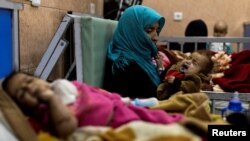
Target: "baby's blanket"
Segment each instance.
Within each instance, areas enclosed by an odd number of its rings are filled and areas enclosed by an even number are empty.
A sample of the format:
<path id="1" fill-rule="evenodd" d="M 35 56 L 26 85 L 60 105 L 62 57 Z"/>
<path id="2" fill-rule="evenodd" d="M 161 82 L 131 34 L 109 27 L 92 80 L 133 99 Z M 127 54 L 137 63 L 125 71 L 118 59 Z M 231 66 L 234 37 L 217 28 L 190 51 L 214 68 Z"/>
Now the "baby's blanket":
<path id="1" fill-rule="evenodd" d="M 236 91 L 244 93 L 249 93 L 250 91 L 250 50 L 243 50 L 245 51 L 240 51 L 242 52 L 232 54 L 232 59 L 230 68 L 224 72 L 224 76 L 222 78 L 218 78 L 213 80 L 214 83 L 219 85 L 223 90 L 228 92 L 232 92 Z"/>
<path id="2" fill-rule="evenodd" d="M 162 109 L 169 113 L 181 113 L 185 115 L 186 117 L 190 117 L 209 123 L 225 123 L 221 117 L 220 116 L 220 115 L 211 114 L 208 96 L 204 93 L 200 92 L 201 93 L 189 93 L 183 94 L 182 92 L 178 92 L 167 100 L 160 101 L 159 105 L 157 105 L 150 108 L 153 109 Z"/>

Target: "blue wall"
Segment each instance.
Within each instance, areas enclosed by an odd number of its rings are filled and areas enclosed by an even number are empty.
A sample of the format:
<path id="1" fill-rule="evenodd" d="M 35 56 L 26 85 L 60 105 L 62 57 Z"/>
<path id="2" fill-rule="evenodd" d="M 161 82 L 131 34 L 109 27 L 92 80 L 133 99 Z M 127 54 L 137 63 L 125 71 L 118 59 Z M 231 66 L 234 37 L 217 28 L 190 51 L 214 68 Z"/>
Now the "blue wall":
<path id="1" fill-rule="evenodd" d="M 12 70 L 12 33 L 12 10 L 5 9 L 1 9 L 0 7 L 0 79 L 4 77 L 9 74 Z"/>

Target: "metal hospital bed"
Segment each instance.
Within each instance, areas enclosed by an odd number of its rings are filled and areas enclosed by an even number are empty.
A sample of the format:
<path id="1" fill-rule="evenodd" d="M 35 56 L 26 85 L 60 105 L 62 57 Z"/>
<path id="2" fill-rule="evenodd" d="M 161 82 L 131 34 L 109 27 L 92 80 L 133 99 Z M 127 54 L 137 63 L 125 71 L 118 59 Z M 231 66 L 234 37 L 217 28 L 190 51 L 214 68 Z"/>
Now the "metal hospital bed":
<path id="1" fill-rule="evenodd" d="M 76 78 L 78 81 L 85 82 L 92 85 L 100 87 L 102 86 L 103 73 L 104 67 L 104 63 L 106 52 L 106 48 L 112 36 L 117 23 L 117 21 L 105 19 L 84 14 L 74 13 L 76 14 L 67 14 L 63 19 L 56 33 L 36 70 L 34 75 L 46 80 L 48 78 L 56 63 L 60 56 L 68 45 L 68 42 L 64 38 L 65 31 L 71 23 L 73 25 L 74 33 L 74 57 L 75 59 L 70 68 L 68 74 L 76 67 Z M 207 43 L 212 42 L 228 42 L 232 43 L 233 47 L 238 48 L 235 50 L 240 51 L 246 45 L 250 43 L 250 37 L 223 37 L 219 38 L 209 37 L 170 37 L 160 36 L 160 41 L 165 42 L 168 44 L 172 42 L 177 42 L 181 44 L 181 50 L 183 50 L 183 44 L 187 42 L 195 42 L 197 47 L 197 43 L 203 42 Z M 216 101 L 224 100 L 227 101 L 231 99 L 233 93 L 223 92 L 224 93 L 219 92 L 207 91 L 205 92 L 211 100 L 212 109 L 211 113 L 215 113 L 215 105 Z M 243 101 L 248 103 L 248 109 L 250 112 L 250 93 L 240 93 L 239 98 Z M 65 77 L 67 80 L 67 75 Z"/>
<path id="2" fill-rule="evenodd" d="M 76 13 L 66 14 L 62 20 L 55 34 L 43 56 L 38 66 L 35 71 L 34 75 L 38 77 L 46 80 L 48 79 L 56 64 L 60 57 L 68 46 L 70 42 L 65 39 L 65 34 L 69 27 L 73 25 L 73 36 L 74 60 L 70 66 L 67 73 L 65 77 L 67 79 L 76 67 L 76 80 L 87 83 L 94 86 L 101 87 L 104 73 L 104 68 L 106 52 L 106 48 L 108 44 L 112 37 L 117 21 L 113 20 L 105 19 L 88 14 Z"/>
<path id="3" fill-rule="evenodd" d="M 200 43 L 208 43 L 215 42 L 230 43 L 235 47 L 237 52 L 242 51 L 245 46 L 249 46 L 250 44 L 250 37 L 222 37 L 218 38 L 214 37 L 172 37 L 160 36 L 160 41 L 168 43 L 167 44 L 168 47 L 170 44 L 171 43 L 179 43 L 181 47 L 181 50 L 183 50 L 184 43 L 195 43 L 195 50 L 197 50 L 197 44 Z"/>

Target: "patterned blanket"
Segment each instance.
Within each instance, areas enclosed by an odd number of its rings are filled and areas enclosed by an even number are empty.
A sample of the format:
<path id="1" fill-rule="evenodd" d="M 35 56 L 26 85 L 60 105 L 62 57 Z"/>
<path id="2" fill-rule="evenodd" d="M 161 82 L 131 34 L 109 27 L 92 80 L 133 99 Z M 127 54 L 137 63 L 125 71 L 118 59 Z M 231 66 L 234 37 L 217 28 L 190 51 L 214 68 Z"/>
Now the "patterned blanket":
<path id="1" fill-rule="evenodd" d="M 141 121 L 134 121 L 120 127 L 116 129 L 113 129 L 105 127 L 94 127 L 92 126 L 80 128 L 67 140 L 70 141 L 85 141 L 87 140 L 100 141 L 151 141 L 175 140 L 182 141 L 187 141 L 185 140 L 194 141 L 200 141 L 201 139 L 202 138 L 192 132 L 184 126 L 180 124 L 175 123 L 167 125 L 149 123 Z"/>

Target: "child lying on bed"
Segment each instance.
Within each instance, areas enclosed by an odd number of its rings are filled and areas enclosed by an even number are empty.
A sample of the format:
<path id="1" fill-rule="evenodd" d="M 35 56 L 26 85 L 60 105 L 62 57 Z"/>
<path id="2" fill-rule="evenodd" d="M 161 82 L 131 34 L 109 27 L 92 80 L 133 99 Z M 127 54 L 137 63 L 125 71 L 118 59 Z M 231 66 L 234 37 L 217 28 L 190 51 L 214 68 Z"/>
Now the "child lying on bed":
<path id="1" fill-rule="evenodd" d="M 114 93 L 110 93 L 104 90 L 90 86 L 86 84 L 75 81 L 70 82 L 66 80 L 58 80 L 53 82 L 52 84 L 46 81 L 24 73 L 19 72 L 12 74 L 5 79 L 2 85 L 7 94 L 13 99 L 28 118 L 33 128 L 37 131 L 44 130 L 58 137 L 66 137 L 72 133 L 76 128 L 88 125 L 97 126 L 110 126 L 115 128 L 130 121 L 141 120 L 150 122 L 167 124 L 180 121 L 184 117 L 180 114 L 168 114 L 162 110 L 153 110 L 143 107 L 137 107 L 133 105 L 124 103 L 119 95 Z"/>
<path id="2" fill-rule="evenodd" d="M 167 99 L 175 93 L 179 91 L 181 91 L 184 93 L 189 93 L 200 92 L 200 90 L 204 88 L 205 84 L 209 85 L 210 78 L 208 75 L 212 70 L 214 65 L 212 60 L 211 59 L 211 51 L 201 50 L 192 53 L 189 58 L 186 58 L 179 62 L 178 62 L 171 67 L 166 74 L 165 79 L 158 87 L 157 92 L 157 98 L 161 100 Z"/>

